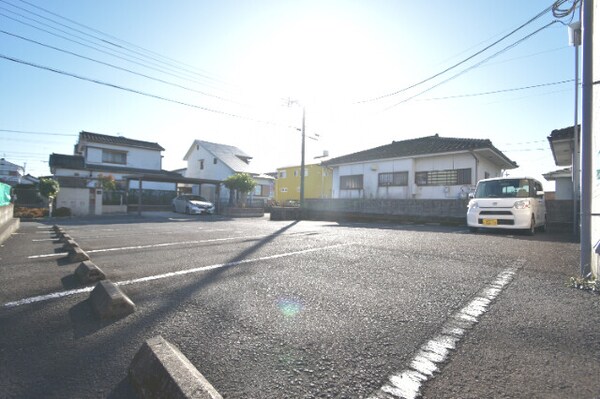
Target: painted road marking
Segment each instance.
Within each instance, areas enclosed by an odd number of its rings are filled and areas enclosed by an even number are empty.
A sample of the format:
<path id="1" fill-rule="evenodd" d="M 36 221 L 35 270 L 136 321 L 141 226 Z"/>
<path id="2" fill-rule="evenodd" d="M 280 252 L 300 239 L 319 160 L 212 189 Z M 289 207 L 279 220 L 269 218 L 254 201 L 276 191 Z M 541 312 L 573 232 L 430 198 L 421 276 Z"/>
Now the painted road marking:
<path id="1" fill-rule="evenodd" d="M 204 240 L 184 241 L 165 243 L 144 245 L 123 247 L 110 248 L 91 250 L 85 251 L 88 253 L 97 253 L 106 252 L 121 251 L 137 249 L 157 248 L 178 245 L 182 245 L 195 244 L 215 242 L 239 239 L 258 238 L 267 237 L 265 236 L 254 236 L 252 237 L 233 237 L 217 239 Z M 34 259 L 52 257 L 63 256 L 69 253 L 66 252 L 61 253 L 56 253 L 37 255 L 28 256 L 27 259 Z"/>
<path id="2" fill-rule="evenodd" d="M 480 316 L 487 312 L 492 302 L 512 280 L 520 266 L 516 266 L 505 270 L 498 274 L 494 280 L 483 288 L 472 301 L 452 315 L 442 328 L 441 333 L 421 346 L 415 356 L 411 361 L 408 368 L 403 371 L 389 377 L 388 382 L 372 395 L 368 399 L 389 399 L 393 398 L 404 399 L 417 399 L 420 395 L 421 387 L 439 371 L 439 366 L 448 359 L 450 352 L 456 348 L 456 344 L 465 336 L 467 330 L 473 327 L 478 321 Z"/>
<path id="3" fill-rule="evenodd" d="M 144 277 L 114 283 L 118 286 L 129 285 L 179 276 L 222 268 L 230 267 L 245 264 L 287 257 L 314 252 L 352 245 L 348 243 L 344 244 L 337 244 L 324 247 L 314 248 L 268 256 L 218 264 L 200 267 Z M 6 303 L 2 305 L 5 308 L 11 308 L 33 303 L 41 302 L 93 291 L 94 286 L 79 289 L 55 292 L 50 294 L 26 298 Z"/>
<path id="4" fill-rule="evenodd" d="M 100 249 L 90 250 L 86 250 L 87 254 L 95 253 L 110 252 L 131 250 L 166 247 L 170 246 L 181 245 L 200 244 L 204 243 L 219 242 L 241 239 L 255 239 L 268 237 L 272 235 L 245 236 L 231 237 L 215 239 L 203 240 L 183 241 L 164 243 L 143 245 Z M 68 252 L 61 252 L 55 253 L 28 256 L 27 259 L 35 259 L 64 256 L 68 255 Z M 294 236 L 301 236 L 314 235 L 314 232 L 299 232 L 297 233 L 286 233 L 281 235 Z"/>

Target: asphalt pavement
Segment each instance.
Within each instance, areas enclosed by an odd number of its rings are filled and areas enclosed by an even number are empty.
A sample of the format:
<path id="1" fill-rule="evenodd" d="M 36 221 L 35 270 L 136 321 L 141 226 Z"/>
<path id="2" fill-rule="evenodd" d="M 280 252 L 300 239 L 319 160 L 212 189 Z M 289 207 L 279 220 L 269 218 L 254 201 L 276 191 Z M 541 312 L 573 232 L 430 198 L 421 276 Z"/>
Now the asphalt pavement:
<path id="1" fill-rule="evenodd" d="M 0 398 L 125 398 L 134 396 L 127 380 L 127 368 L 144 341 L 159 335 L 175 345 L 225 398 L 385 398 L 403 397 L 446 398 L 600 398 L 600 296 L 565 286 L 567 279 L 578 274 L 579 247 L 566 236 L 544 232 L 532 237 L 504 232 L 470 234 L 465 227 L 356 223 L 270 221 L 266 218 L 230 219 L 217 216 L 190 216 L 168 213 L 23 222 L 19 231 L 0 246 Z M 55 223 L 63 227 L 136 305 L 137 312 L 116 320 L 98 320 L 91 310 L 87 293 L 72 274 L 79 263 L 70 263 L 50 227 Z"/>

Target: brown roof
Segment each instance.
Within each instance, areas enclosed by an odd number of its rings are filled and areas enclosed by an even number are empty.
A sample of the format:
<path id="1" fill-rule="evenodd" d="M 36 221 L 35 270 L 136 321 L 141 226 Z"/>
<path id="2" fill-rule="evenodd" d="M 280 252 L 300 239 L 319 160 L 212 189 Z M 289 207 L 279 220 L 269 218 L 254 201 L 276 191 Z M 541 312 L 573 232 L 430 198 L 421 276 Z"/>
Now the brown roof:
<path id="1" fill-rule="evenodd" d="M 504 155 L 501 151 L 495 148 L 489 139 L 448 138 L 437 135 L 401 141 L 394 141 L 390 144 L 331 159 L 322 163 L 325 165 L 334 165 L 387 159 L 407 157 L 432 154 L 437 154 L 468 151 L 480 149 L 490 149 L 506 162 L 517 167 L 517 164 Z"/>
<path id="2" fill-rule="evenodd" d="M 156 150 L 160 151 L 164 151 L 165 149 L 157 143 L 131 139 L 125 137 L 117 136 L 112 136 L 89 132 L 81 131 L 79 134 L 79 144 L 83 141 L 105 144 L 118 145 Z"/>

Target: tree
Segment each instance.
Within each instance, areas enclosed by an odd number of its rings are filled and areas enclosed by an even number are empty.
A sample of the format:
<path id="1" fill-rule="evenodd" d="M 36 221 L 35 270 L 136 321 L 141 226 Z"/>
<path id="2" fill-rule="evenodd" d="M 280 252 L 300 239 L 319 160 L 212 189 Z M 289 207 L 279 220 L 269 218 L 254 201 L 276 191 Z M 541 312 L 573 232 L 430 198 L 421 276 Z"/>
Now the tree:
<path id="1" fill-rule="evenodd" d="M 52 208 L 53 200 L 56 196 L 60 189 L 59 183 L 55 180 L 50 178 L 41 178 L 38 183 L 38 187 L 40 195 L 48 199 L 49 214 L 52 215 Z"/>
<path id="2" fill-rule="evenodd" d="M 104 177 L 101 173 L 99 176 L 98 174 L 98 179 L 103 190 L 106 191 L 113 191 L 117 189 L 115 178 L 110 174 Z"/>
<path id="3" fill-rule="evenodd" d="M 229 204 L 233 206 L 234 200 L 234 194 L 237 198 L 239 203 L 240 195 L 245 198 L 245 195 L 253 190 L 257 183 L 249 174 L 245 173 L 237 173 L 230 176 L 223 182 L 224 186 L 230 190 L 230 195 Z"/>
<path id="4" fill-rule="evenodd" d="M 41 178 L 39 182 L 39 191 L 42 196 L 49 199 L 55 198 L 58 192 L 59 192 L 60 188 L 58 181 L 50 178 Z"/>

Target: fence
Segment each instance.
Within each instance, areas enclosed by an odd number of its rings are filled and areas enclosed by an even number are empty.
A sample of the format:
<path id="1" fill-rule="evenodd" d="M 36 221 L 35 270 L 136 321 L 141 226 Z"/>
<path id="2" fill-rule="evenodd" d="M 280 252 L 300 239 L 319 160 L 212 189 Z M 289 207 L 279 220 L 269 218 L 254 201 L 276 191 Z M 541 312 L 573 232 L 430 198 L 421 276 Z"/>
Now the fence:
<path id="1" fill-rule="evenodd" d="M 3 183 L 0 183 L 0 206 L 6 206 L 10 204 L 11 200 L 11 186 L 8 185 Z"/>

